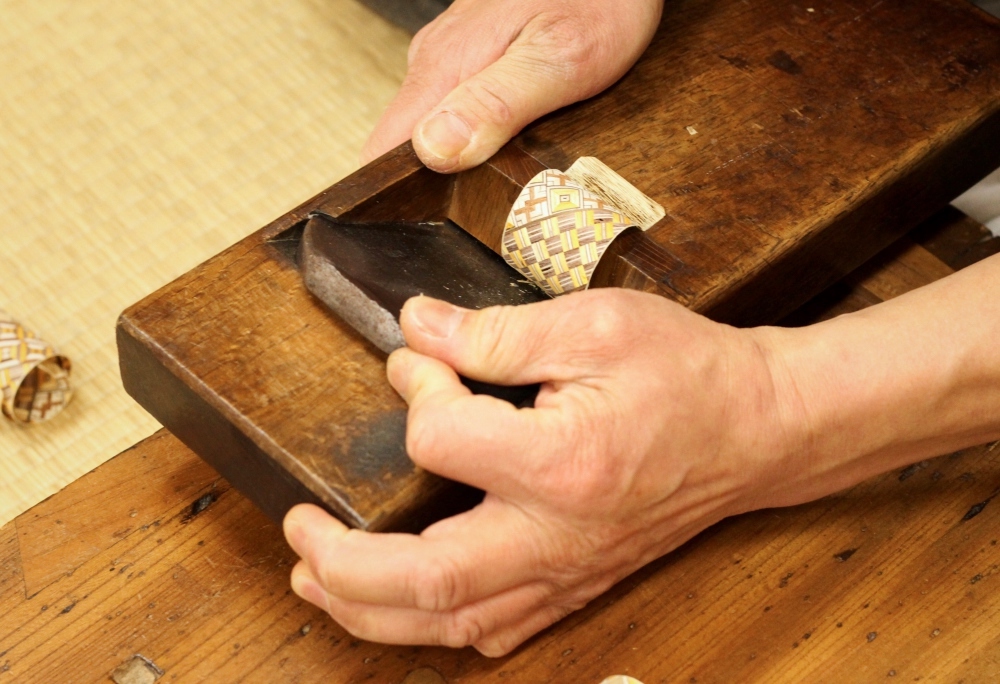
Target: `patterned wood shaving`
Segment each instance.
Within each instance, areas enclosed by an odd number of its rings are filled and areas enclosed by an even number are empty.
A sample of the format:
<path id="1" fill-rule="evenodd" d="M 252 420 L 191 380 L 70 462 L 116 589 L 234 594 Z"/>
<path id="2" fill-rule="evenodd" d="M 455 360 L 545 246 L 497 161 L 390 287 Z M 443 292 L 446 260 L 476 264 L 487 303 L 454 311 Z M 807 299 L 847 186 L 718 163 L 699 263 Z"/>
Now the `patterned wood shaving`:
<path id="1" fill-rule="evenodd" d="M 2 412 L 8 418 L 20 423 L 40 422 L 52 418 L 62 410 L 72 397 L 72 389 L 70 383 L 71 362 L 68 358 L 60 355 L 50 345 L 9 316 L 6 312 L 0 310 L 0 391 L 2 395 Z"/>
<path id="2" fill-rule="evenodd" d="M 549 169 L 537 174 L 522 190 L 509 213 L 502 240 L 501 253 L 509 264 L 552 296 L 586 289 L 599 260 L 613 240 L 628 228 L 635 225 L 616 207 L 561 171 Z"/>
<path id="3" fill-rule="evenodd" d="M 646 231 L 666 216 L 666 212 L 663 206 L 653 200 L 612 169 L 595 157 L 580 157 L 565 171 L 565 175 L 599 196 L 626 216 L 629 221 Z"/>

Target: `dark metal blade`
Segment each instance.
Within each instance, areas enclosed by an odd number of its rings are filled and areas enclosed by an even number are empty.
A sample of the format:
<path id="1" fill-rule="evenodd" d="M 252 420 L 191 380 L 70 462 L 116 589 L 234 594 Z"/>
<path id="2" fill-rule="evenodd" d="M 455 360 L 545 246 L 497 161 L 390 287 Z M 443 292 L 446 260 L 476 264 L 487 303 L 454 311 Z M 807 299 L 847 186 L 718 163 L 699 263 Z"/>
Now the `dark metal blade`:
<path id="1" fill-rule="evenodd" d="M 502 258 L 453 223 L 397 223 L 359 224 L 343 223 L 317 214 L 307 222 L 300 247 L 299 261 L 308 289 L 337 314 L 387 354 L 405 344 L 398 322 L 400 310 L 407 299 L 421 294 L 437 298 L 465 308 L 479 309 L 495 305 L 519 305 L 549 299 L 544 293 L 504 262 Z M 462 378 L 472 391 L 503 398 L 522 406 L 536 395 L 538 387 L 503 387 Z"/>

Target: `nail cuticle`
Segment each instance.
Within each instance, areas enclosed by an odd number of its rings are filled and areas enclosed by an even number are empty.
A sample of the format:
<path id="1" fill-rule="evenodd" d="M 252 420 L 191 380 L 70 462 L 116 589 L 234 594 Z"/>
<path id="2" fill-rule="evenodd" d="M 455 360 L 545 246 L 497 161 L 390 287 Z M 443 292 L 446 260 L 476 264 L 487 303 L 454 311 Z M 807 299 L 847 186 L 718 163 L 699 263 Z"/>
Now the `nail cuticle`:
<path id="1" fill-rule="evenodd" d="M 421 125 L 417 134 L 421 147 L 429 158 L 443 162 L 437 166 L 443 169 L 453 167 L 459 163 L 462 153 L 470 146 L 472 135 L 472 130 L 468 123 L 451 111 L 442 110 L 429 117 Z M 446 162 L 452 162 L 451 166 L 447 166 Z"/>

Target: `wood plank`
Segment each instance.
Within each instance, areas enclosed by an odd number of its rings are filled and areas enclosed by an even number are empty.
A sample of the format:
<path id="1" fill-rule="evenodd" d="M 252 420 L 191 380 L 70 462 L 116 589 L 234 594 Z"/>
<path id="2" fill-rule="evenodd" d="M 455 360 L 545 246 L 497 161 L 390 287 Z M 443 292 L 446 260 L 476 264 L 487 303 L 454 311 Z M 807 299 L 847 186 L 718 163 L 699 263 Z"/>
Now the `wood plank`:
<path id="1" fill-rule="evenodd" d="M 986 226 L 967 216 L 954 207 L 949 206 L 924 223 L 913 233 L 912 238 L 953 269 L 958 270 L 987 257 L 1000 252 L 1000 237 L 994 236 Z"/>
<path id="2" fill-rule="evenodd" d="M 7 613 L 13 606 L 23 602 L 25 595 L 25 591 L 21 563 L 21 557 L 15 525 L 10 523 L 0 529 L 0 615 Z M 0 655 L 0 668 L 3 664 L 3 659 Z"/>
<path id="3" fill-rule="evenodd" d="M 384 379 L 384 356 L 316 303 L 303 288 L 293 260 L 297 227 L 312 210 L 342 221 L 452 220 L 497 250 L 501 222 L 519 186 L 543 164 L 564 168 L 579 155 L 597 156 L 669 211 L 661 223 L 614 245 L 594 281 L 656 292 L 721 320 L 740 323 L 773 322 L 885 247 L 1000 162 L 1000 24 L 961 0 L 816 2 L 812 12 L 789 0 L 682 0 L 670 4 L 650 50 L 621 82 L 601 96 L 549 116 L 529 128 L 490 162 L 458 177 L 437 175 L 421 166 L 408 144 L 398 148 L 124 312 L 118 329 L 124 382 L 141 404 L 277 520 L 294 501 L 318 501 L 350 524 L 370 529 L 415 528 L 465 503 L 470 493 L 413 468 L 403 452 L 404 406 Z"/>
<path id="4" fill-rule="evenodd" d="M 873 264 L 864 266 L 846 279 L 881 301 L 887 301 L 935 280 L 945 277 L 953 272 L 951 268 L 923 247 L 904 238 L 888 249 L 884 259 L 875 259 Z"/>
<path id="5" fill-rule="evenodd" d="M 165 512 L 181 504 L 201 500 L 204 506 L 217 496 L 214 479 L 209 485 L 204 484 L 207 478 L 220 478 L 205 462 L 192 462 L 185 453 L 174 450 L 161 450 L 151 454 L 141 449 L 134 458 L 113 460 L 106 468 L 105 477 L 99 480 L 83 478 L 67 486 L 55 497 L 43 501 L 18 519 L 17 532 L 22 556 L 29 560 L 22 569 L 25 593 L 31 596 L 65 573 L 69 573 L 108 546 L 115 539 L 122 538 L 137 529 L 159 526 Z M 127 482 L 132 498 L 120 497 L 121 482 Z M 143 502 L 143 517 L 133 503 L 136 499 Z M 85 505 L 90 502 L 100 502 L 100 505 Z M 112 540 L 104 538 L 110 533 Z"/>
<path id="6" fill-rule="evenodd" d="M 997 486 L 997 451 L 984 447 L 892 474 L 817 504 L 744 516 L 713 528 L 680 551 L 646 569 L 507 659 L 490 661 L 468 652 L 384 647 L 354 641 L 325 618 L 287 593 L 286 581 L 292 558 L 275 527 L 235 493 L 225 493 L 194 527 L 183 526 L 183 505 L 154 533 L 113 541 L 105 554 L 82 565 L 73 576 L 86 578 L 80 585 L 66 577 L 0 618 L 0 643 L 14 675 L 52 678 L 38 681 L 96 681 L 136 650 L 151 658 L 177 681 L 243 681 L 352 681 L 359 677 L 396 683 L 417 667 L 433 667 L 450 680 L 485 681 L 503 672 L 517 681 L 594 681 L 611 672 L 628 671 L 648 682 L 696 677 L 699 681 L 818 681 L 855 681 L 896 671 L 901 676 L 967 677 L 984 682 L 997 673 L 997 593 L 989 589 L 1000 554 L 995 545 L 996 512 L 986 506 L 975 523 L 961 518 Z M 195 458 L 164 432 L 150 450 L 171 448 Z"/>
<path id="7" fill-rule="evenodd" d="M 290 594 L 287 577 L 294 559 L 277 527 L 169 433 L 162 431 L 43 503 L 0 530 L 0 664 L 17 681 L 106 681 L 111 670 L 136 652 L 154 660 L 168 681 L 400 682 L 417 669 L 433 671 L 445 682 L 534 681 L 578 684 L 625 672 L 645 682 L 768 682 L 906 680 L 993 681 L 1000 677 L 1000 566 L 1000 508 L 991 500 L 1000 487 L 1000 449 L 994 443 L 933 459 L 875 478 L 849 490 L 806 505 L 751 513 L 721 522 L 670 555 L 651 564 L 504 659 L 489 660 L 470 650 L 382 646 L 353 639 L 322 613 Z M 15 526 L 52 523 L 52 510 L 69 519 L 95 521 L 89 537 L 103 549 L 88 557 L 75 555 L 77 565 L 31 596 L 22 591 L 18 566 L 35 567 L 54 552 L 44 544 L 16 546 Z M 904 242 L 847 289 L 856 309 L 870 304 L 876 291 L 889 296 L 937 278 L 949 270 L 921 247 Z M 192 517 L 193 497 L 206 490 L 219 493 L 211 505 Z M 109 514 L 103 497 L 83 497 L 80 492 L 113 492 L 122 499 Z"/>

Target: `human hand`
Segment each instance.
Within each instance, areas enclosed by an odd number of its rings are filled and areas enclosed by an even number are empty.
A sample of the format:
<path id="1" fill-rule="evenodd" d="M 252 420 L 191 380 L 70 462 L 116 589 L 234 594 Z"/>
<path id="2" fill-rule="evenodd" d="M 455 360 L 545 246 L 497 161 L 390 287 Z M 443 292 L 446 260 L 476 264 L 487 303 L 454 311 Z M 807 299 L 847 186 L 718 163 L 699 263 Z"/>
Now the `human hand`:
<path id="1" fill-rule="evenodd" d="M 491 657 L 505 654 L 533 634 L 580 607 L 635 570 L 671 550 L 720 519 L 758 504 L 752 493 L 782 476 L 771 468 L 771 454 L 785 453 L 780 407 L 767 356 L 754 333 L 716 324 L 661 297 L 620 289 L 586 291 L 536 305 L 468 311 L 426 297 L 409 300 L 400 321 L 409 346 L 391 354 L 388 367 L 389 380 L 410 405 L 406 448 L 417 466 L 486 490 L 486 499 L 475 509 L 432 525 L 419 535 L 369 533 L 348 529 L 315 506 L 298 506 L 286 516 L 286 538 L 303 559 L 292 571 L 294 591 L 324 609 L 355 636 L 381 642 L 475 647 Z M 499 384 L 543 383 L 534 408 L 525 410 L 486 395 L 472 395 L 455 373 Z"/>
<path id="2" fill-rule="evenodd" d="M 620 79 L 646 49 L 659 23 L 663 0 L 459 0 L 415 36 L 408 53 L 408 73 L 397 96 L 387 108 L 364 148 L 360 159 L 363 165 L 412 137 L 414 149 L 428 167 L 439 172 L 455 172 L 481 164 L 530 122 L 563 106 L 594 96 Z"/>

